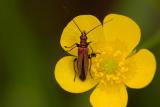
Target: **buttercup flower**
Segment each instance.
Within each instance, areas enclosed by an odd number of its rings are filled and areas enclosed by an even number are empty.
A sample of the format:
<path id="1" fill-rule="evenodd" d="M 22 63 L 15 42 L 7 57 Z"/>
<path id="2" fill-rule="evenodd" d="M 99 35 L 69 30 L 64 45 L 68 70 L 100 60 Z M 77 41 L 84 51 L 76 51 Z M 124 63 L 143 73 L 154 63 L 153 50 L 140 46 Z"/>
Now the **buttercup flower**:
<path id="1" fill-rule="evenodd" d="M 94 87 L 96 87 L 90 97 L 90 102 L 93 107 L 126 107 L 127 105 L 128 97 L 126 87 L 137 89 L 142 88 L 148 85 L 152 80 L 154 76 L 156 69 L 156 63 L 154 55 L 150 51 L 146 49 L 142 49 L 137 52 L 138 53 L 134 52 L 135 47 L 136 47 L 140 40 L 140 36 L 141 34 L 139 26 L 131 19 L 125 16 L 116 14 L 110 14 L 105 17 L 103 21 L 103 25 L 101 25 L 100 21 L 95 17 L 91 15 L 81 15 L 74 18 L 64 29 L 61 38 L 60 43 L 63 49 L 69 52 L 72 56 L 68 56 L 64 57 L 57 62 L 55 69 L 55 76 L 56 80 L 63 89 L 69 92 L 74 93 L 80 93 L 85 92 L 89 90 Z M 70 46 L 76 43 L 80 43 L 80 37 L 81 33 L 73 21 L 74 20 L 81 30 L 82 31 L 89 32 L 91 29 L 96 28 L 90 32 L 87 36 L 87 42 L 92 42 L 88 45 L 90 45 L 95 53 L 101 53 L 96 55 L 96 57 L 92 58 L 91 68 L 91 72 L 92 76 L 88 73 L 85 81 L 81 81 L 78 77 L 74 80 L 75 73 L 73 63 L 76 55 L 77 57 L 78 48 L 73 49 L 72 51 L 68 51 L 68 49 L 64 46 Z M 91 50 L 88 52 L 91 53 Z M 98 26 L 97 28 L 94 27 Z"/>

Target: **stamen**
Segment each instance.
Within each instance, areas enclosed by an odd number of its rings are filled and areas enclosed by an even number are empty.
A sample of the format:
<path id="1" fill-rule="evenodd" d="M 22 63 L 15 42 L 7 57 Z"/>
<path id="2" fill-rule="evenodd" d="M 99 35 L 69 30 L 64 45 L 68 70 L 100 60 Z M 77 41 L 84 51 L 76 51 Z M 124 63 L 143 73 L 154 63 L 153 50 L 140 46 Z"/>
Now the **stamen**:
<path id="1" fill-rule="evenodd" d="M 94 72 L 93 75 L 94 73 L 94 78 L 99 79 L 101 79 L 100 83 L 106 84 L 108 80 L 111 84 L 115 83 L 119 83 L 123 82 L 123 81 L 126 77 L 125 78 L 124 72 L 127 72 L 128 70 L 127 66 L 126 68 L 126 63 L 127 63 L 124 57 L 122 56 L 124 56 L 120 50 L 115 51 L 111 48 L 107 48 L 106 47 L 105 52 L 99 52 L 102 53 L 96 56 L 98 57 L 96 57 L 92 66 L 92 71 Z M 106 51 L 107 50 L 109 51 Z"/>
<path id="2" fill-rule="evenodd" d="M 111 58 L 112 59 L 104 59 L 104 61 L 102 61 L 102 63 L 100 65 L 104 71 L 106 71 L 107 74 L 111 74 L 115 72 L 116 69 L 118 64 L 117 61 Z"/>

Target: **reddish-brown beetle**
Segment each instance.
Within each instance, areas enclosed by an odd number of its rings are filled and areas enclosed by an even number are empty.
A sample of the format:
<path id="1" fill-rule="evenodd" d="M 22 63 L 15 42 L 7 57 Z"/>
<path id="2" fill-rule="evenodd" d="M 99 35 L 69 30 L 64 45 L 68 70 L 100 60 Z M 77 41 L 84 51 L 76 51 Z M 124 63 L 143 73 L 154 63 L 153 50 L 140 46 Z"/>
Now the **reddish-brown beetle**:
<path id="1" fill-rule="evenodd" d="M 75 73 L 74 82 L 77 74 L 79 75 L 79 79 L 83 81 L 87 79 L 86 78 L 88 71 L 89 71 L 91 78 L 92 76 L 90 71 L 91 67 L 91 62 L 92 64 L 91 59 L 92 57 L 96 57 L 96 53 L 94 53 L 92 48 L 91 47 L 90 45 L 90 49 L 91 48 L 92 51 L 89 55 L 89 49 L 88 47 L 91 42 L 87 42 L 87 34 L 89 33 L 99 26 L 101 25 L 99 25 L 92 29 L 88 32 L 87 33 L 84 31 L 82 32 L 74 20 L 73 21 L 74 23 L 77 27 L 81 33 L 80 39 L 80 43 L 78 43 L 80 44 L 76 43 L 69 47 L 65 46 L 65 48 L 72 48 L 68 51 L 70 51 L 75 48 L 78 47 L 78 58 L 75 58 L 74 61 L 73 65 L 74 67 Z M 89 60 L 90 58 L 90 62 Z"/>
<path id="2" fill-rule="evenodd" d="M 93 78 L 90 71 L 91 69 L 92 60 L 91 59 L 92 57 L 96 57 L 96 54 L 100 54 L 98 53 L 94 53 L 92 47 L 88 45 L 92 42 L 90 41 L 91 42 L 87 42 L 87 34 L 88 34 L 95 29 L 100 26 L 101 26 L 103 25 L 98 25 L 86 33 L 85 31 L 81 31 L 81 30 L 74 20 L 72 20 L 77 27 L 81 33 L 80 39 L 80 43 L 78 43 L 80 44 L 76 43 L 69 47 L 65 46 L 65 48 L 71 48 L 71 49 L 67 51 L 70 51 L 75 48 L 78 47 L 78 58 L 75 58 L 74 61 L 73 65 L 74 67 L 75 73 L 74 82 L 77 74 L 79 75 L 79 79 L 83 81 L 87 79 L 86 78 L 88 71 L 89 71 L 91 77 Z M 89 46 L 92 52 L 90 54 L 89 51 Z M 110 19 L 109 21 L 111 21 Z"/>

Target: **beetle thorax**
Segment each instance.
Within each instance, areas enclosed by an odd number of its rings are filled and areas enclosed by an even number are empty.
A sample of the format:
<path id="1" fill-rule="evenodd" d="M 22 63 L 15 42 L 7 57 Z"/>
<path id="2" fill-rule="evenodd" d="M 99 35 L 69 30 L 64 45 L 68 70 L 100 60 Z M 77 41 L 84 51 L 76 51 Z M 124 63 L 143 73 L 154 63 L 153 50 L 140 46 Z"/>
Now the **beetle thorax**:
<path id="1" fill-rule="evenodd" d="M 85 32 L 84 31 L 80 37 L 80 46 L 83 47 L 87 47 L 87 37 Z"/>

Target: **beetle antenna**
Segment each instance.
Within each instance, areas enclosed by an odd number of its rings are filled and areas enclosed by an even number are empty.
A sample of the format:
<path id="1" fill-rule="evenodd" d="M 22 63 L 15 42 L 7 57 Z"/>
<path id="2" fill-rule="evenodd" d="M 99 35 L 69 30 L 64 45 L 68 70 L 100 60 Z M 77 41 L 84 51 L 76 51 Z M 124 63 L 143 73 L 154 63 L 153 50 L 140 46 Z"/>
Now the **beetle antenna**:
<path id="1" fill-rule="evenodd" d="M 77 23 L 73 20 L 74 23 L 78 29 L 81 33 L 82 35 L 82 32 Z"/>
<path id="2" fill-rule="evenodd" d="M 103 25 L 99 25 L 95 27 L 85 34 L 87 35 L 88 34 L 100 26 L 101 26 Z"/>
<path id="3" fill-rule="evenodd" d="M 86 36 L 88 34 L 100 26 L 103 26 L 101 25 L 102 24 L 98 25 L 92 29 L 88 32 L 87 31 Z M 105 24 L 113 20 L 111 19 L 109 20 L 103 23 Z"/>

